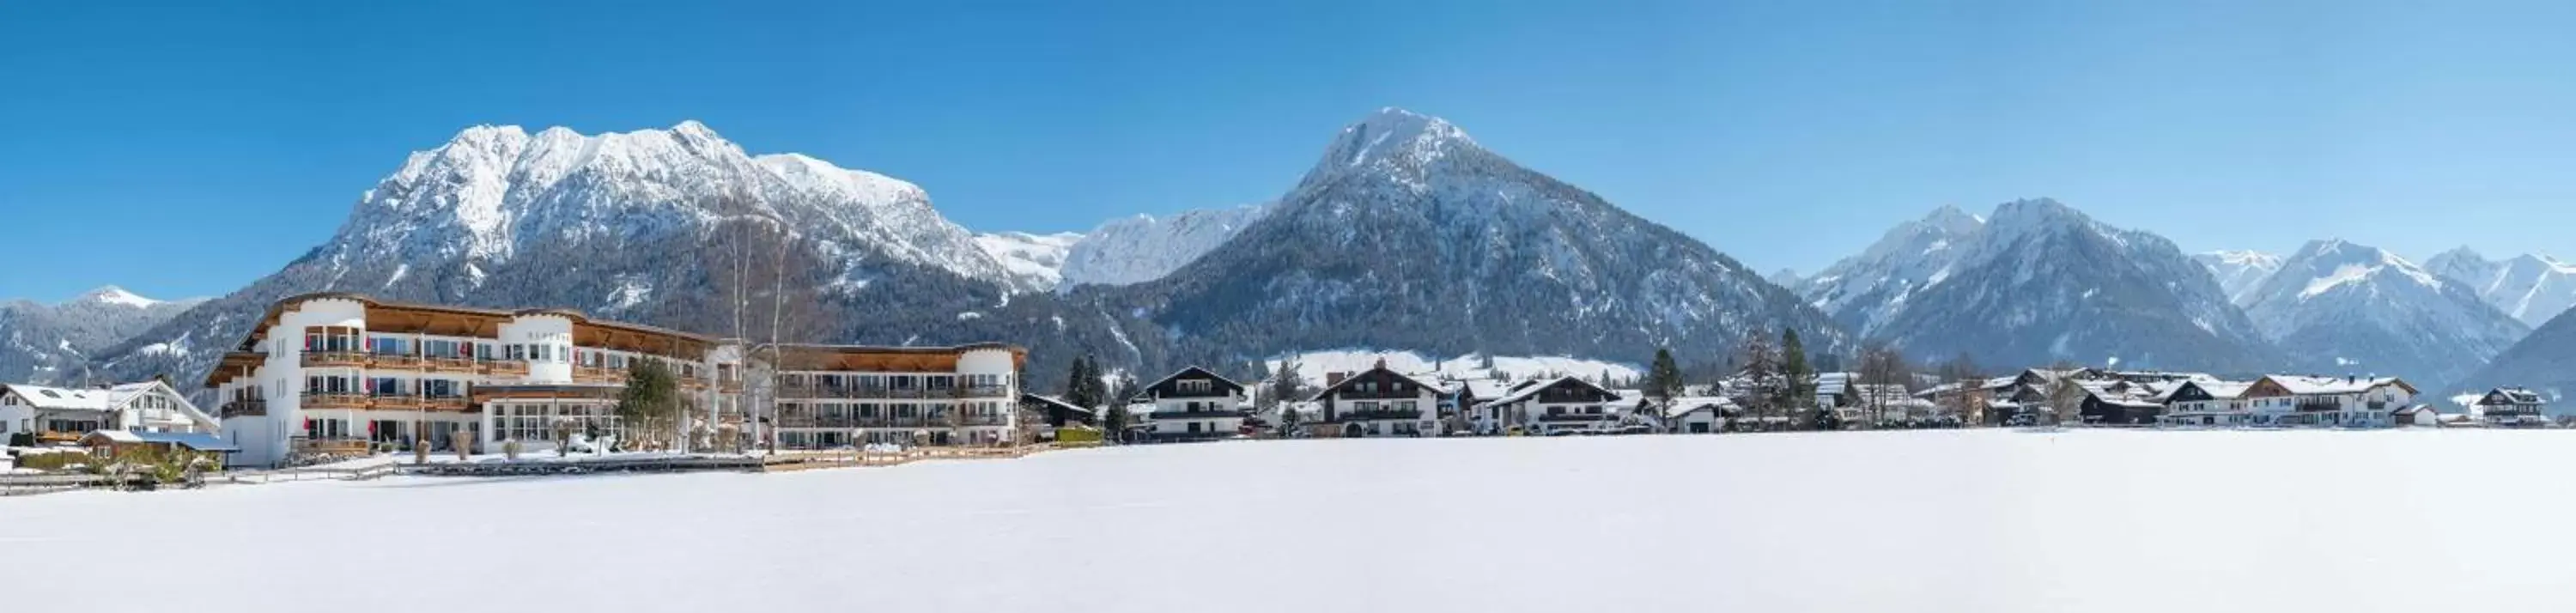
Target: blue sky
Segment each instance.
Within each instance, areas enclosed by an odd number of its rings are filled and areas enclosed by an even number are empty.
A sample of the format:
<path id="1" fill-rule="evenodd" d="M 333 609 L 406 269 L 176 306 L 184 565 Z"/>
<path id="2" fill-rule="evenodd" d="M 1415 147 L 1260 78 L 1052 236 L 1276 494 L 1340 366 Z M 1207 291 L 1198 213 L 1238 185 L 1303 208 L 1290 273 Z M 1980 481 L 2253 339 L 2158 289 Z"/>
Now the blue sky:
<path id="1" fill-rule="evenodd" d="M 1981 211 L 2010 198 L 2052 195 L 2112 223 L 2163 232 L 2186 249 L 2253 248 L 2287 252 L 2308 238 L 2338 236 L 2420 257 L 2467 242 L 2493 255 L 2536 250 L 2576 256 L 2576 71 L 2576 3 L 2292 2 L 1487 2 L 843 3 L 322 2 L 234 7 L 65 2 L 0 5 L 0 217 L 10 229 L 0 296 L 55 301 L 110 282 L 156 297 L 222 294 L 272 271 L 332 234 L 360 193 L 417 151 L 478 122 L 616 132 L 700 119 L 753 152 L 797 151 L 921 183 L 949 218 L 975 230 L 1081 231 L 1109 217 L 1266 201 L 1288 188 L 1340 126 L 1390 104 L 1449 118 L 1490 148 L 1703 240 L 1759 268 L 1813 270 L 1864 247 L 1891 225 L 1947 203 Z"/>

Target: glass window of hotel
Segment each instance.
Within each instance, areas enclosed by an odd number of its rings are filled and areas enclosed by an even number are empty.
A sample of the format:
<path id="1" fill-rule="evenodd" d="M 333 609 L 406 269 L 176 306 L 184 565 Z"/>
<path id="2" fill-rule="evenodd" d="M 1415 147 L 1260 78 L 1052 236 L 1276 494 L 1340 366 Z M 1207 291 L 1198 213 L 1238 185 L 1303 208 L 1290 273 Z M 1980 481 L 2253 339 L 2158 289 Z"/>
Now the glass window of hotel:
<path id="1" fill-rule="evenodd" d="M 896 417 L 903 418 L 911 418 L 916 416 L 916 405 L 909 403 L 895 404 Z"/>
<path id="2" fill-rule="evenodd" d="M 907 375 L 897 375 L 890 378 L 890 386 L 894 389 L 909 390 L 917 387 L 917 383 L 914 376 Z"/>
<path id="3" fill-rule="evenodd" d="M 872 418 L 877 416 L 878 412 L 878 404 L 868 403 L 859 405 L 858 410 L 858 416 L 864 418 Z"/>
<path id="4" fill-rule="evenodd" d="M 927 377 L 927 388 L 934 390 L 940 390 L 953 389 L 955 382 L 954 375 L 933 375 Z"/>

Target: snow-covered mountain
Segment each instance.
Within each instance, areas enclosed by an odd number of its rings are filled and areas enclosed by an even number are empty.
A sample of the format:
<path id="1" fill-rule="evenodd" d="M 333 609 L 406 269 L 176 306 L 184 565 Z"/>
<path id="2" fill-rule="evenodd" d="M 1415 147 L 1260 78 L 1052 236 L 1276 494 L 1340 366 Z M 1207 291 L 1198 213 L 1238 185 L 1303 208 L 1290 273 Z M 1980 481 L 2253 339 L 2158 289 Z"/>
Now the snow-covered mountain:
<path id="1" fill-rule="evenodd" d="M 1815 306 L 1864 336 L 1874 335 L 1904 307 L 1913 293 L 1946 279 L 1960 251 L 1984 229 L 1985 219 L 1969 214 L 1955 206 L 1945 205 L 1919 220 L 1900 223 L 1862 253 L 1833 264 L 1794 287 Z"/>
<path id="2" fill-rule="evenodd" d="M 2275 355 L 2205 270 L 2165 239 L 2152 233 L 2110 227 L 2054 200 L 2038 199 L 2004 203 L 1983 219 L 1946 206 L 1922 220 L 1900 225 L 1867 251 L 1824 270 L 1802 287 L 1803 296 L 1866 336 L 1885 339 L 1914 355 L 1930 357 L 1966 354 L 1980 362 L 2003 367 L 2043 364 L 2059 360 L 2098 365 L 2116 359 L 2124 366 L 2229 372 L 2261 370 Z"/>
<path id="3" fill-rule="evenodd" d="M 1270 210 L 1267 205 L 1245 205 L 1236 207 L 1193 210 L 1163 218 L 1141 215 L 1105 222 L 1070 247 L 1061 271 L 1064 287 L 1084 285 L 1126 285 L 1159 279 L 1231 239 Z"/>
<path id="4" fill-rule="evenodd" d="M 2470 373 L 2528 333 L 2530 328 L 2491 306 L 2466 287 L 2444 279 L 2386 250 L 2335 239 L 2308 242 L 2254 291 L 2245 308 L 2253 323 L 2292 357 L 2291 366 L 2324 373 L 2397 375 L 2425 383 L 2453 381 Z"/>
<path id="5" fill-rule="evenodd" d="M 2281 268 L 2282 260 L 2280 256 L 2251 250 L 2226 250 L 2194 254 L 2193 259 L 2208 267 L 2212 275 L 2232 302 L 2240 306 L 2246 305 L 2254 293 L 2271 274 Z"/>
<path id="6" fill-rule="evenodd" d="M 1040 235 L 1022 232 L 1001 232 L 975 235 L 976 243 L 998 261 L 1016 278 L 1031 286 L 1052 288 L 1061 285 L 1067 255 L 1073 246 L 1081 242 L 1085 235 L 1071 232 Z"/>
<path id="7" fill-rule="evenodd" d="M 1485 352 L 1624 359 L 1662 344 L 1714 356 L 1748 333 L 1775 335 L 1784 327 L 1802 330 L 1813 354 L 1848 346 L 1846 336 L 1817 311 L 1738 262 L 1677 232 L 1628 213 L 1581 189 L 1510 162 L 1443 120 L 1390 107 L 1343 128 L 1298 184 L 1237 236 L 1158 280 L 1111 290 L 1075 290 L 1074 296 L 1099 295 L 1116 308 L 1134 311 L 1195 343 L 1267 353 L 1291 349 L 1398 348 L 1439 355 Z"/>
<path id="8" fill-rule="evenodd" d="M 172 301 L 153 300 L 114 286 L 106 286 L 60 303 L 48 305 L 21 300 L 0 304 L 0 382 L 20 382 L 77 384 L 91 357 L 206 300 L 202 298 Z"/>
<path id="9" fill-rule="evenodd" d="M 587 135 L 556 127 L 531 134 L 515 126 L 476 126 L 409 158 L 360 198 L 337 233 L 283 269 L 110 349 L 101 361 L 128 378 L 160 371 L 200 375 L 276 298 L 313 291 L 352 291 L 393 299 L 485 306 L 575 308 L 600 316 L 713 331 L 712 261 L 743 241 L 719 228 L 770 227 L 789 230 L 817 264 L 795 286 L 819 288 L 834 316 L 831 339 L 900 344 L 1004 338 L 1001 328 L 1045 319 L 1048 314 L 1007 312 L 1004 307 L 1045 308 L 1012 300 L 1011 295 L 1044 289 L 1014 275 L 966 231 L 938 215 L 921 187 L 794 153 L 754 156 L 693 120 L 668 129 Z M 195 339 L 198 351 L 170 352 L 177 339 Z"/>
<path id="10" fill-rule="evenodd" d="M 2465 246 L 2438 254 L 2425 262 L 2425 268 L 2442 277 L 2468 287 L 2490 304 L 2529 326 L 2541 326 L 2576 305 L 2576 266 L 2542 254 L 2526 254 L 2503 260 L 2489 260 Z"/>

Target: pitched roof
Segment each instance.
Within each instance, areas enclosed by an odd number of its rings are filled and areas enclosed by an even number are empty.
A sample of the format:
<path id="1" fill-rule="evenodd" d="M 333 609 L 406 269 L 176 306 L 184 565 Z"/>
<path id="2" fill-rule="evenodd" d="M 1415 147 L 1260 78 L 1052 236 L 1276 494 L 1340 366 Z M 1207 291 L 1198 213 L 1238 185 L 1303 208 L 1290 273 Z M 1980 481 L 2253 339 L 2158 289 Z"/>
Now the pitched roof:
<path id="1" fill-rule="evenodd" d="M 1732 399 L 1721 396 L 1675 398 L 1662 409 L 1667 418 L 1676 418 L 1703 409 L 1713 409 L 1721 414 L 1737 405 Z"/>
<path id="2" fill-rule="evenodd" d="M 2543 402 L 2537 393 L 2529 389 L 2518 387 L 2500 387 L 2492 390 L 2486 395 L 2481 397 L 2477 404 L 2490 406 L 2498 404 L 2539 404 Z M 2489 402 L 2500 397 L 2503 402 Z"/>
<path id="3" fill-rule="evenodd" d="M 1435 382 L 1430 382 L 1414 376 L 1395 371 L 1382 365 L 1370 369 L 1351 374 L 1339 382 L 1321 389 L 1307 397 L 1307 401 L 1316 401 L 1364 378 L 1363 375 L 1374 372 L 1383 371 L 1393 377 L 1410 382 L 1416 385 L 1435 392 L 1444 388 Z"/>
<path id="4" fill-rule="evenodd" d="M 0 384 L 0 388 L 15 392 L 25 401 L 39 408 L 63 410 L 106 411 L 112 406 L 108 390 L 60 388 L 22 384 Z"/>
<path id="5" fill-rule="evenodd" d="M 1502 397 L 1510 392 L 1510 386 L 1511 382 L 1491 379 L 1472 379 L 1461 382 L 1465 385 L 1465 390 L 1468 396 L 1474 399 L 1490 399 Z"/>
<path id="6" fill-rule="evenodd" d="M 1242 384 L 1202 367 L 1193 365 L 1185 367 L 1171 374 L 1143 386 L 1148 389 L 1160 386 L 1165 383 L 1192 373 L 1196 373 L 1215 380 L 1220 381 L 1239 389 L 1246 388 Z"/>
<path id="7" fill-rule="evenodd" d="M 2359 393 L 2387 385 L 2398 385 L 2411 393 L 2415 391 L 2412 386 L 2395 377 L 2381 377 L 2377 378 L 2271 375 L 2266 377 L 2294 395 L 2315 395 Z"/>
<path id="8" fill-rule="evenodd" d="M 1482 406 L 1508 404 L 1526 400 L 1544 390 L 1564 383 L 1571 382 L 1611 395 L 1613 401 L 1621 398 L 1619 394 L 1601 387 L 1587 380 L 1572 376 L 1564 376 L 1539 384 L 1522 386 L 1515 389 L 1511 394 L 1478 404 Z"/>
<path id="9" fill-rule="evenodd" d="M 1072 404 L 1060 398 L 1024 392 L 1021 396 L 1021 402 L 1039 402 L 1067 410 L 1087 414 L 1096 413 L 1091 409 Z"/>

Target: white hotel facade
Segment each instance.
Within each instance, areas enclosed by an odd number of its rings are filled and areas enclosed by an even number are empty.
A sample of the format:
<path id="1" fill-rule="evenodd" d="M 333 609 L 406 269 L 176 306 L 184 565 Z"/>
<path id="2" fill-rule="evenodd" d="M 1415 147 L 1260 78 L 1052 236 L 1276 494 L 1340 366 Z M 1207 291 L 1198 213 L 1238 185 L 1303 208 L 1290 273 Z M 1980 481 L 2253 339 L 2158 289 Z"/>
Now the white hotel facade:
<path id="1" fill-rule="evenodd" d="M 422 440 L 443 451 L 461 444 L 486 454 L 515 439 L 530 451 L 558 446 L 558 427 L 586 436 L 622 436 L 624 429 L 615 411 L 630 366 L 648 358 L 664 360 L 679 381 L 687 431 L 739 439 L 762 427 L 782 447 L 831 447 L 869 440 L 916 442 L 1011 442 L 1017 413 L 1009 409 L 1026 351 L 1000 343 L 937 348 L 812 345 L 757 346 L 638 324 L 590 319 L 579 312 L 555 309 L 502 310 L 392 302 L 344 292 L 293 296 L 275 303 L 235 352 L 227 353 L 204 383 L 216 391 L 224 434 L 243 451 L 234 455 L 236 465 L 273 465 L 299 453 L 325 453 Z M 750 414 L 769 423 L 746 422 L 742 405 L 760 408 Z M 762 359 L 745 361 L 746 348 Z"/>

